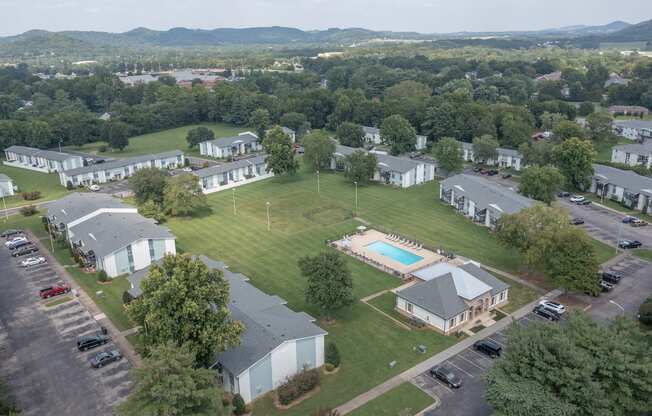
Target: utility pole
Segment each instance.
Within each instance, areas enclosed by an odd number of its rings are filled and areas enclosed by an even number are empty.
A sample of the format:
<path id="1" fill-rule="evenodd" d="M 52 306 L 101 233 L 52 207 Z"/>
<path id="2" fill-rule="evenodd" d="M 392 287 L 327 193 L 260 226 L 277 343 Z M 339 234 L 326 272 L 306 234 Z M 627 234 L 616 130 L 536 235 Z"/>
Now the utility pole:
<path id="1" fill-rule="evenodd" d="M 355 214 L 357 217 L 358 213 L 358 182 L 356 181 L 354 182 L 355 188 Z"/>
<path id="2" fill-rule="evenodd" d="M 8 213 L 5 198 L 4 191 L 2 190 L 0 190 L 3 203 L 5 216 L 5 220 L 8 221 Z"/>
<path id="3" fill-rule="evenodd" d="M 237 215 L 236 205 L 235 190 L 235 186 L 233 189 L 232 187 L 233 204 L 233 209 L 234 215 Z"/>
<path id="4" fill-rule="evenodd" d="M 317 192 L 320 193 L 320 183 L 319 170 L 316 171 L 317 179 Z"/>
<path id="5" fill-rule="evenodd" d="M 268 231 L 271 231 L 270 214 L 270 202 L 268 201 L 266 202 L 267 214 L 267 227 Z"/>

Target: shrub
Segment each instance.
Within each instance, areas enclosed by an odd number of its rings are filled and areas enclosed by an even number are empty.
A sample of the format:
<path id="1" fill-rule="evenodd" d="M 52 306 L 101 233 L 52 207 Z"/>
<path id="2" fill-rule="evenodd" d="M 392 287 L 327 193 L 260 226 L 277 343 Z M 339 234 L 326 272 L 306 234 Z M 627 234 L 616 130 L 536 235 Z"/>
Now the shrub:
<path id="1" fill-rule="evenodd" d="M 282 385 L 277 390 L 279 401 L 282 405 L 287 405 L 319 385 L 319 372 L 315 369 L 307 369 L 299 373 L 298 373 L 291 377 Z"/>
<path id="2" fill-rule="evenodd" d="M 650 297 L 640 306 L 639 311 L 639 319 L 641 323 L 652 326 L 652 297 Z"/>
<path id="3" fill-rule="evenodd" d="M 104 153 L 108 151 L 108 146 L 106 145 L 101 145 L 100 147 L 99 145 L 98 152 L 100 153 Z"/>
<path id="4" fill-rule="evenodd" d="M 97 275 L 97 280 L 100 282 L 105 282 L 109 281 L 109 278 L 105 270 L 100 270 Z"/>
<path id="5" fill-rule="evenodd" d="M 331 372 L 336 368 L 333 364 L 329 363 L 326 363 L 324 367 L 327 372 Z"/>
<path id="6" fill-rule="evenodd" d="M 66 184 L 66 189 L 68 190 L 72 190 L 74 187 L 71 181 L 67 181 Z"/>
<path id="7" fill-rule="evenodd" d="M 124 291 L 122 296 L 122 300 L 124 305 L 128 305 L 130 303 L 134 300 L 134 298 L 128 291 Z"/>
<path id="8" fill-rule="evenodd" d="M 225 407 L 231 405 L 232 401 L 232 397 L 227 393 L 228 394 L 223 394 L 222 397 L 221 402 L 222 400 L 222 406 Z"/>
<path id="9" fill-rule="evenodd" d="M 340 359 L 340 355 L 337 347 L 336 344 L 331 342 L 332 343 L 327 344 L 325 355 L 325 359 L 326 363 L 330 363 L 331 364 L 335 367 L 339 367 L 341 361 Z"/>
<path id="10" fill-rule="evenodd" d="M 37 210 L 35 206 L 31 205 L 30 205 L 20 208 L 19 212 L 24 216 L 31 216 L 35 214 L 36 214 Z"/>
<path id="11" fill-rule="evenodd" d="M 202 167 L 205 168 L 209 167 L 209 162 L 205 161 L 204 163 L 203 161 Z"/>
<path id="12" fill-rule="evenodd" d="M 41 192 L 39 191 L 33 191 L 29 192 L 22 192 L 21 194 L 24 200 L 32 201 L 41 198 Z"/>
<path id="13" fill-rule="evenodd" d="M 236 415 L 242 415 L 246 412 L 246 408 L 244 400 L 241 395 L 238 393 L 236 394 L 235 394 L 232 401 L 233 407 L 233 413 Z"/>

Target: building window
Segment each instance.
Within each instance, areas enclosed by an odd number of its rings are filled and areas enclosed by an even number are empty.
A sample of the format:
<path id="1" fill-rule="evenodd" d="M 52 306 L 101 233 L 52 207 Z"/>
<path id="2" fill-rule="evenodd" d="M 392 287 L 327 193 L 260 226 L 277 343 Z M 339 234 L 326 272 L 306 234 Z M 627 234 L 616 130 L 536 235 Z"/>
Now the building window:
<path id="1" fill-rule="evenodd" d="M 132 247 L 131 245 L 128 245 L 126 249 L 127 249 L 128 262 L 129 266 L 129 270 L 133 273 L 135 269 L 134 264 L 133 254 Z"/>
<path id="2" fill-rule="evenodd" d="M 491 305 L 493 306 L 496 302 L 496 297 L 494 296 L 492 296 L 491 301 Z"/>
<path id="3" fill-rule="evenodd" d="M 502 302 L 505 298 L 505 296 L 506 292 L 501 292 L 499 298 L 500 301 Z"/>
<path id="4" fill-rule="evenodd" d="M 456 318 L 453 318 L 449 320 L 449 328 L 454 327 L 456 323 Z"/>
<path id="5" fill-rule="evenodd" d="M 149 248 L 150 260 L 153 261 L 155 260 L 155 256 L 154 241 L 151 239 L 149 239 L 148 242 Z"/>
<path id="6" fill-rule="evenodd" d="M 626 153 L 625 158 L 625 163 L 629 163 L 630 157 L 630 153 Z"/>
<path id="7" fill-rule="evenodd" d="M 409 313 L 413 313 L 413 305 L 410 303 L 406 302 L 406 309 Z"/>

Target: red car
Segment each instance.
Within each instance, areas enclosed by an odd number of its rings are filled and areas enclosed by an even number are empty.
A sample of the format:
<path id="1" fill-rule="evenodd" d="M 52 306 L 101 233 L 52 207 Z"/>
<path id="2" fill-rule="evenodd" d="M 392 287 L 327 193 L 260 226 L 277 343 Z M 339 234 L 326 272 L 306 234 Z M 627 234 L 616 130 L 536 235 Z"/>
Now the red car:
<path id="1" fill-rule="evenodd" d="M 64 294 L 69 293 L 71 289 L 68 285 L 62 283 L 51 287 L 44 288 L 39 291 L 39 296 L 44 299 Z"/>

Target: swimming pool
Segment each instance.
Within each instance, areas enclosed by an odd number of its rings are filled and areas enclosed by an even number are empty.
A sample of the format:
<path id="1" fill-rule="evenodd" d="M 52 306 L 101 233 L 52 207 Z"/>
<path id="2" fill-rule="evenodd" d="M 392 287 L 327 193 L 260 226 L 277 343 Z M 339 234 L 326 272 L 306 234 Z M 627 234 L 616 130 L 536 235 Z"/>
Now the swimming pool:
<path id="1" fill-rule="evenodd" d="M 411 265 L 423 259 L 422 257 L 383 241 L 376 241 L 365 246 L 366 248 L 383 256 L 388 257 L 394 260 L 399 262 L 404 265 Z"/>

